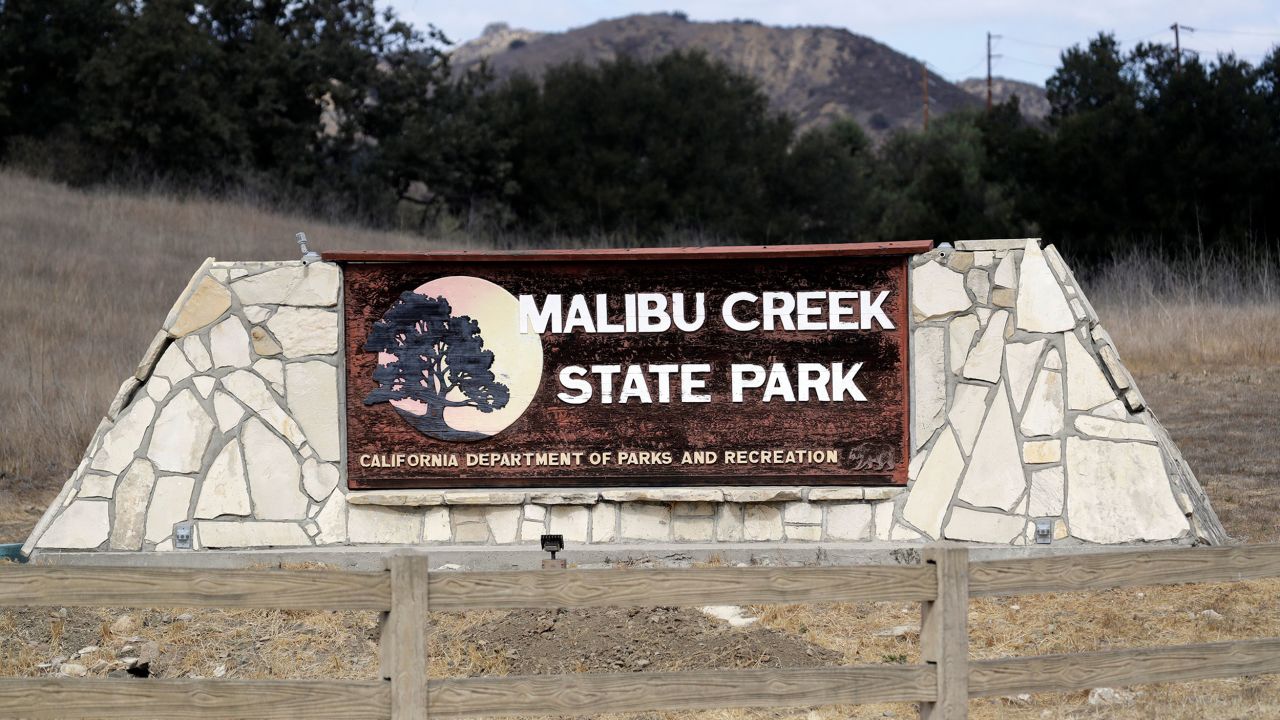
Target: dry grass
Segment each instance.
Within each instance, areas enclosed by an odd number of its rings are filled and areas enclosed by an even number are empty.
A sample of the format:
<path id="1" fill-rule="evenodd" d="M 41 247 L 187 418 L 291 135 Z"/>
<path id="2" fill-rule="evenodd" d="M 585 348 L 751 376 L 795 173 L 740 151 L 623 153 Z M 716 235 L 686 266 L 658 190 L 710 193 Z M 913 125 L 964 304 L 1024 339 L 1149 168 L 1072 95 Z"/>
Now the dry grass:
<path id="1" fill-rule="evenodd" d="M 225 203 L 69 189 L 0 170 L 0 407 L 0 542 L 22 540 L 77 459 L 120 379 L 126 376 L 188 276 L 203 258 L 272 259 L 294 257 L 293 232 L 305 230 L 319 248 L 414 248 L 468 245 L 463 237 L 434 241 L 268 212 L 247 203 Z M 1273 439 L 1280 406 L 1280 310 L 1272 259 L 1220 263 L 1193 274 L 1134 255 L 1090 274 L 1086 282 L 1095 304 L 1147 395 L 1207 487 L 1230 533 L 1253 542 L 1280 541 L 1275 519 L 1280 511 L 1280 448 Z M 84 661 L 95 675 L 105 674 L 149 640 L 160 646 L 159 671 L 166 676 L 370 678 L 376 674 L 376 620 L 371 614 L 192 610 L 138 611 L 139 629 L 119 638 L 108 630 L 121 610 L 0 610 L 0 676 L 35 676 L 55 672 L 38 666 L 96 644 Z M 975 601 L 971 611 L 974 658 L 1280 636 L 1279 581 Z M 1091 707 L 1084 693 L 973 701 L 974 718 L 1125 718 L 1280 717 L 1280 681 L 1273 677 L 1148 686 L 1131 704 Z M 918 606 L 883 604 L 761 607 L 762 624 L 842 655 L 846 663 L 911 662 L 918 657 L 918 634 L 876 635 L 889 627 L 918 625 Z M 506 674 L 511 666 L 502 652 L 479 641 L 505 613 L 433 614 L 432 676 Z M 710 720 L 913 717 L 906 705 L 815 709 L 648 714 L 644 717 Z M 1216 622 L 1198 614 L 1210 608 L 1224 617 Z"/>

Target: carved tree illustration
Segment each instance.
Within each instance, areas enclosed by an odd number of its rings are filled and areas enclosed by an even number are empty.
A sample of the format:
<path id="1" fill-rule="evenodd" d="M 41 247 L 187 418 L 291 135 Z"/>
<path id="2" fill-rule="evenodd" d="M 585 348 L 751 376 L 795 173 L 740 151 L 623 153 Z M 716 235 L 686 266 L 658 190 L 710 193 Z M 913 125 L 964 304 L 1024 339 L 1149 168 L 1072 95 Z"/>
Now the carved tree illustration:
<path id="1" fill-rule="evenodd" d="M 470 407 L 486 413 L 506 407 L 510 396 L 509 387 L 497 381 L 493 372 L 494 352 L 485 349 L 479 322 L 467 316 L 453 316 L 451 307 L 445 297 L 430 297 L 407 290 L 371 328 L 364 347 L 364 351 L 388 353 L 395 356 L 396 360 L 375 366 L 373 377 L 378 386 L 363 400 L 366 405 L 404 399 L 416 400 L 424 404 L 428 411 L 419 419 L 408 413 L 400 413 L 420 430 L 438 435 L 449 435 L 451 430 L 444 420 L 444 409 L 456 407 Z"/>

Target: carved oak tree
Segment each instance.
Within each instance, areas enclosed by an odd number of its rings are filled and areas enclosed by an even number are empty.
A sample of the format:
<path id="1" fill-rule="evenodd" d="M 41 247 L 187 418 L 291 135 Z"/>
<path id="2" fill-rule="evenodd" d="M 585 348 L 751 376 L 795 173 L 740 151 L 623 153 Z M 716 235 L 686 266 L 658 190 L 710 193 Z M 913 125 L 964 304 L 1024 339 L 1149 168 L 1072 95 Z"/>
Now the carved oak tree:
<path id="1" fill-rule="evenodd" d="M 366 352 L 381 352 L 396 356 L 396 360 L 375 366 L 373 377 L 378 386 L 364 400 L 365 405 L 396 400 L 415 400 L 425 405 L 426 413 L 418 414 L 398 407 L 399 414 L 417 429 L 435 438 L 449 440 L 474 440 L 488 436 L 481 433 L 457 430 L 447 424 L 443 413 L 447 408 L 468 407 L 487 413 L 506 407 L 510 396 L 509 387 L 497 381 L 493 372 L 494 352 L 485 349 L 479 322 L 467 316 L 453 316 L 451 307 L 445 297 L 430 297 L 407 290 L 371 328 L 364 347 Z"/>

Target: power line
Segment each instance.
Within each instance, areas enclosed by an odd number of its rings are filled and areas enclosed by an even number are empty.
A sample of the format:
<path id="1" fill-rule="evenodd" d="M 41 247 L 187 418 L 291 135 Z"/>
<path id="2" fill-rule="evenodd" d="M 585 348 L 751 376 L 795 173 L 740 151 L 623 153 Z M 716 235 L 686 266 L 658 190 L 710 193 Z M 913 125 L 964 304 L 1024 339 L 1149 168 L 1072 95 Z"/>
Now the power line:
<path id="1" fill-rule="evenodd" d="M 1265 32 L 1244 31 L 1232 30 L 1220 30 L 1201 28 L 1196 28 L 1197 32 L 1213 34 L 1238 35 L 1260 37 L 1280 38 L 1280 32 L 1275 33 Z"/>
<path id="2" fill-rule="evenodd" d="M 1035 61 L 1007 55 L 1001 55 L 1002 59 L 1021 63 L 1031 65 L 1033 65 L 1050 68 L 1057 68 L 1059 65 Z"/>
<path id="3" fill-rule="evenodd" d="M 1021 39 L 1019 38 L 1005 35 L 1003 36 L 995 36 L 1014 43 L 1028 46 L 1044 48 L 1061 51 L 1067 48 L 1052 44 Z"/>

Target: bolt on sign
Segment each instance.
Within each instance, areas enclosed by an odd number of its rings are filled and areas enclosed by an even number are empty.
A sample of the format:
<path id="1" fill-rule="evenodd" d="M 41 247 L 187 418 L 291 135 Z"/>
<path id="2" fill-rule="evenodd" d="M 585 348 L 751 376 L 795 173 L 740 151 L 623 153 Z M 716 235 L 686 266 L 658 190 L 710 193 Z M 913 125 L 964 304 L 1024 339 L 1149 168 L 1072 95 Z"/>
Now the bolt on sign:
<path id="1" fill-rule="evenodd" d="M 834 485 L 906 483 L 908 410 L 907 256 L 928 249 L 928 242 L 802 246 L 507 253 L 327 253 L 343 266 L 348 478 L 351 488 L 519 487 L 797 484 Z"/>

